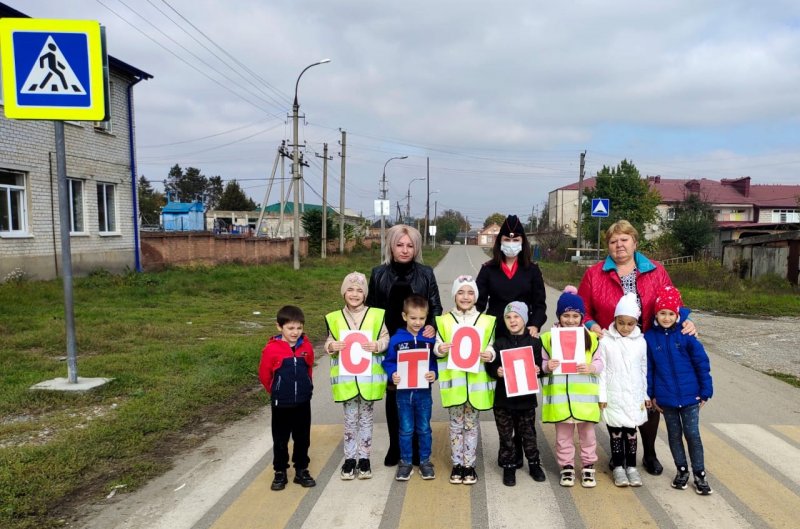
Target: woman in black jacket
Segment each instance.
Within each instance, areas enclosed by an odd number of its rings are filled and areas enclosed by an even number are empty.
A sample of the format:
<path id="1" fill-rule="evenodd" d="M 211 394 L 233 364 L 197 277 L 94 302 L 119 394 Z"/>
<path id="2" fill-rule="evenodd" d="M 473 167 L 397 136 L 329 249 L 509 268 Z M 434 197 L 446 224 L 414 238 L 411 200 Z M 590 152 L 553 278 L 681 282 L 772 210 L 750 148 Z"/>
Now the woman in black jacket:
<path id="1" fill-rule="evenodd" d="M 428 300 L 429 308 L 423 335 L 429 338 L 435 337 L 434 317 L 443 314 L 437 283 L 432 268 L 423 264 L 421 259 L 422 237 L 418 230 L 406 225 L 395 225 L 386 232 L 386 246 L 383 264 L 372 269 L 368 289 L 367 306 L 384 309 L 386 313 L 385 324 L 390 335 L 394 335 L 399 328 L 406 327 L 402 315 L 403 302 L 410 294 L 418 294 Z M 399 423 L 396 399 L 396 386 L 389 380 L 386 396 L 386 413 L 390 444 L 384 462 L 386 466 L 395 466 L 400 459 L 399 442 Z M 415 435 L 414 440 L 414 464 L 418 464 L 418 453 Z"/>

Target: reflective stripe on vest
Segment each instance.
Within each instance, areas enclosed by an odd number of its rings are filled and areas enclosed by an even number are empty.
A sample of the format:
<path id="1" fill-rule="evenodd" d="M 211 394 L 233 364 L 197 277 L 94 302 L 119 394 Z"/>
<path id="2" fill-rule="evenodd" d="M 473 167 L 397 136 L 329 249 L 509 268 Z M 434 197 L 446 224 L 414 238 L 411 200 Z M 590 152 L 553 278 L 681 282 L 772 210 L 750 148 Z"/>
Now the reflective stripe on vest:
<path id="1" fill-rule="evenodd" d="M 542 422 L 547 423 L 561 422 L 572 418 L 576 420 L 590 422 L 599 422 L 600 418 L 599 401 L 599 380 L 597 376 L 592 374 L 581 374 L 557 375 L 551 374 L 543 379 L 542 390 Z M 591 364 L 593 353 L 597 350 L 598 341 L 595 333 L 590 333 L 590 350 L 585 353 L 586 364 Z M 543 348 L 550 356 L 551 352 L 551 332 L 541 334 Z"/>
<path id="2" fill-rule="evenodd" d="M 339 375 L 339 361 L 338 356 L 330 355 L 330 376 L 333 398 L 335 402 L 343 402 L 351 399 L 359 395 L 365 400 L 370 401 L 381 400 L 385 394 L 388 378 L 381 365 L 384 355 L 373 354 L 371 372 L 366 376 L 361 376 Z M 385 318 L 385 313 L 384 309 L 368 308 L 359 329 L 369 334 L 373 341 L 378 340 Z M 342 332 L 350 329 L 342 310 L 328 313 L 325 318 L 328 329 L 335 340 L 339 340 Z"/>
<path id="3" fill-rule="evenodd" d="M 485 371 L 485 367 L 482 362 L 478 373 L 471 373 L 447 369 L 447 356 L 438 359 L 439 373 L 439 385 L 443 407 L 451 407 L 464 404 L 468 401 L 477 410 L 488 410 L 493 407 L 495 382 Z M 485 350 L 491 342 L 493 335 L 496 321 L 495 317 L 483 314 L 479 314 L 476 320 L 472 325 L 480 329 L 483 335 L 481 346 L 481 351 Z M 451 312 L 445 315 L 436 317 L 437 329 L 443 342 L 450 343 L 455 326 L 458 322 Z"/>

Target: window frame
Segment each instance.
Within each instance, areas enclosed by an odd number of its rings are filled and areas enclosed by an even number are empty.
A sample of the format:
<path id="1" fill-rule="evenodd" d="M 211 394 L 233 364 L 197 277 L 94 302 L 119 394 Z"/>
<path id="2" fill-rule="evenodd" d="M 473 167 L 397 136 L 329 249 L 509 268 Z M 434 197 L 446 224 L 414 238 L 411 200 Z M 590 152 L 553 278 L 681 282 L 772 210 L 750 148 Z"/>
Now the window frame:
<path id="1" fill-rule="evenodd" d="M 116 189 L 116 184 L 105 182 L 97 182 L 96 184 L 98 203 L 97 202 L 98 214 L 98 233 L 101 235 L 115 235 L 120 233 L 117 212 L 117 205 L 118 203 Z M 111 215 L 109 215 L 108 195 L 107 191 L 109 187 L 112 191 L 111 201 L 112 200 L 111 208 Z M 109 229 L 109 218 L 111 218 L 111 229 Z"/>
<path id="2" fill-rule="evenodd" d="M 784 209 L 772 209 L 772 221 L 778 223 L 796 223 L 800 222 L 800 209 L 793 209 L 786 208 Z M 777 220 L 775 219 L 777 214 Z"/>
<path id="3" fill-rule="evenodd" d="M 81 179 L 68 177 L 67 180 L 69 208 L 69 227 L 71 236 L 79 236 L 88 234 L 86 225 L 85 188 L 85 181 Z M 75 204 L 76 206 L 74 185 L 79 184 L 80 188 L 79 204 L 80 208 L 80 230 L 75 229 L 76 227 Z"/>
<path id="4" fill-rule="evenodd" d="M 0 171 L 14 175 L 22 180 L 22 184 L 8 184 L 0 183 L 0 188 L 6 192 L 0 194 L 0 200 L 5 200 L 9 215 L 9 230 L 3 230 L 0 223 L 0 237 L 6 238 L 23 237 L 30 237 L 28 213 L 28 195 L 27 184 L 29 180 L 26 172 L 2 168 Z M 19 229 L 13 229 L 13 215 L 14 210 L 13 197 L 17 195 L 17 221 L 19 225 Z"/>

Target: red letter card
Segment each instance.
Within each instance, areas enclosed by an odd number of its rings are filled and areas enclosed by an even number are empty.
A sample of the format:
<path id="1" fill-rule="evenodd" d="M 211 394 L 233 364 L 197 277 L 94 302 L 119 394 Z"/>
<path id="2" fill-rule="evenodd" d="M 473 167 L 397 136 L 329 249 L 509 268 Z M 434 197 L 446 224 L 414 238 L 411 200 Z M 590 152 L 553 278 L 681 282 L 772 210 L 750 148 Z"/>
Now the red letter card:
<path id="1" fill-rule="evenodd" d="M 573 374 L 577 373 L 577 363 L 585 364 L 585 350 L 584 331 L 583 327 L 570 327 L 568 328 L 553 328 L 551 332 L 551 358 L 560 361 L 560 366 L 553 371 L 554 374 Z"/>
<path id="2" fill-rule="evenodd" d="M 339 374 L 343 376 L 367 376 L 371 373 L 372 363 L 372 353 L 366 351 L 361 347 L 372 340 L 367 332 L 357 331 L 345 331 L 341 333 L 341 339 L 346 343 L 345 348 L 340 351 L 339 356 Z"/>
<path id="3" fill-rule="evenodd" d="M 425 379 L 425 375 L 429 370 L 429 353 L 428 349 L 409 349 L 411 350 L 398 351 L 397 360 L 397 371 L 400 377 L 400 382 L 397 386 L 398 389 L 421 389 L 429 387 L 429 383 Z"/>
<path id="4" fill-rule="evenodd" d="M 539 393 L 539 386 L 534 358 L 533 348 L 530 346 L 512 349 L 500 350 L 501 362 L 504 371 L 503 375 L 507 395 L 511 397 Z"/>
<path id="5" fill-rule="evenodd" d="M 452 340 L 452 347 L 448 356 L 447 369 L 476 373 L 480 370 L 480 355 L 483 338 L 481 330 L 476 327 L 468 325 L 456 325 L 454 329 Z"/>

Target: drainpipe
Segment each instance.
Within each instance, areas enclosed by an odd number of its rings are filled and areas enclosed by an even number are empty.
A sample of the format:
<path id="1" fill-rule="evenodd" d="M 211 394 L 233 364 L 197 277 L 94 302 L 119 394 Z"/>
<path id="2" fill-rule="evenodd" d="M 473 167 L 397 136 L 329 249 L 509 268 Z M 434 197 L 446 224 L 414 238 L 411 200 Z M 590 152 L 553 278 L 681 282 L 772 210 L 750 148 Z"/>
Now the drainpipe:
<path id="1" fill-rule="evenodd" d="M 133 209 L 134 214 L 133 217 L 134 239 L 135 267 L 136 272 L 142 272 L 141 264 L 138 215 L 137 178 L 137 171 L 135 155 L 135 129 L 133 113 L 132 92 L 134 85 L 143 79 L 137 78 L 128 86 L 127 95 L 127 106 L 129 121 L 129 150 L 130 154 Z"/>

